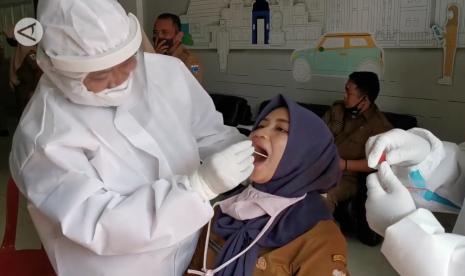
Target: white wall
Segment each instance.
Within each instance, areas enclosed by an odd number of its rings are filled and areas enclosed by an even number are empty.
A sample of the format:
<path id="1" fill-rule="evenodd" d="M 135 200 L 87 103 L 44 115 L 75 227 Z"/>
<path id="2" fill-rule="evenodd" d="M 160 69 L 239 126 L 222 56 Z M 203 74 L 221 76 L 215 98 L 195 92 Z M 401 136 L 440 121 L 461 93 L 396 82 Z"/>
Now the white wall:
<path id="1" fill-rule="evenodd" d="M 130 13 L 136 14 L 137 7 L 136 5 L 136 1 L 134 0 L 118 0 L 119 3 L 124 7 L 127 12 L 132 12 Z"/>
<path id="2" fill-rule="evenodd" d="M 453 86 L 440 86 L 435 81 L 441 76 L 442 50 L 438 49 L 385 49 L 385 60 L 386 64 L 381 93 L 377 101 L 380 108 L 385 111 L 413 114 L 417 117 L 420 126 L 431 130 L 442 139 L 457 142 L 465 141 L 465 49 L 457 50 L 455 75 Z M 286 94 L 296 100 L 312 103 L 329 104 L 337 99 L 342 99 L 345 79 L 321 77 L 314 77 L 309 83 L 301 84 L 294 81 L 292 77 L 290 59 L 291 51 L 283 50 L 252 50 L 232 51 L 228 58 L 228 73 L 220 73 L 216 51 L 203 50 L 196 52 L 205 66 L 204 79 L 204 87 L 211 93 L 219 93 L 243 96 L 248 100 L 255 111 L 260 102 L 279 93 Z M 144 5 L 145 26 L 147 33 L 151 33 L 152 24 L 157 15 L 163 12 L 170 12 L 183 15 L 187 10 L 188 0 L 164 1 L 153 1 L 145 0 Z"/>
<path id="3" fill-rule="evenodd" d="M 456 60 L 457 64 L 453 86 L 440 86 L 435 81 L 441 74 L 442 51 L 437 49 L 387 49 L 385 53 L 386 65 L 384 79 L 381 84 L 381 93 L 376 102 L 382 110 L 391 112 L 411 114 L 417 117 L 420 126 L 431 130 L 443 139 L 458 142 L 465 140 L 465 77 L 465 51 L 459 49 Z M 293 81 L 289 58 L 291 51 L 279 51 L 249 50 L 247 51 L 234 51 L 230 54 L 228 64 L 228 72 L 224 74 L 219 72 L 216 52 L 204 51 L 198 53 L 206 68 L 205 77 L 205 88 L 212 93 L 221 93 L 237 95 L 246 97 L 255 110 L 261 101 L 280 93 L 288 95 L 295 100 L 312 103 L 329 104 L 335 100 L 342 99 L 345 79 L 340 78 L 314 77 L 309 83 L 301 84 Z"/>
<path id="4" fill-rule="evenodd" d="M 119 3 L 124 7 L 126 11 L 136 15 L 142 27 L 144 28 L 144 24 L 145 20 L 144 15 L 144 4 L 145 0 L 118 0 Z"/>

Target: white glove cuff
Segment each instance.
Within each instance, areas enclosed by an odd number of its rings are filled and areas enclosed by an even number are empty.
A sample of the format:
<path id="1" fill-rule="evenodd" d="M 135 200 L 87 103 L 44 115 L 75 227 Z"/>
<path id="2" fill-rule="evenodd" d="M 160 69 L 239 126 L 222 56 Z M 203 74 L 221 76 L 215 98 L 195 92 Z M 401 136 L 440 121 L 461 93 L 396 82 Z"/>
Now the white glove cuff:
<path id="1" fill-rule="evenodd" d="M 202 198 L 206 200 L 210 200 L 218 196 L 218 194 L 212 191 L 205 181 L 199 176 L 198 171 L 195 171 L 189 178 L 191 185 L 192 189 L 196 191 Z"/>
<path id="2" fill-rule="evenodd" d="M 407 131 L 417 136 L 419 136 L 429 142 L 431 146 L 431 150 L 424 160 L 418 164 L 412 166 L 407 169 L 411 172 L 418 170 L 424 179 L 428 179 L 441 162 L 445 157 L 445 152 L 442 141 L 441 141 L 429 131 L 424 129 L 418 128 L 413 128 Z"/>
<path id="3" fill-rule="evenodd" d="M 448 275 L 460 275 L 464 273 L 454 274 L 450 274 L 450 265 L 454 254 L 459 246 L 457 235 L 453 235 L 445 233 L 443 228 L 430 212 L 424 209 L 419 209 L 387 229 L 385 239 L 380 251 L 385 255 L 389 262 L 400 275 L 420 275 L 425 276 Z"/>

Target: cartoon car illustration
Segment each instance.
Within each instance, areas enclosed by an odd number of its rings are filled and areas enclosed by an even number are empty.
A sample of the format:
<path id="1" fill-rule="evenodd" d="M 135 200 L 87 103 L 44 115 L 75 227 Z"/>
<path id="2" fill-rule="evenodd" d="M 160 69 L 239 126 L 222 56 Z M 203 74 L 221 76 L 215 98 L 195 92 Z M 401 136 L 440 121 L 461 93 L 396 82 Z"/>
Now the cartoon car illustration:
<path id="1" fill-rule="evenodd" d="M 310 80 L 313 75 L 342 76 L 346 76 L 354 71 L 370 71 L 376 73 L 381 80 L 382 78 L 384 64 L 383 57 L 383 50 L 377 46 L 373 37 L 368 33 L 329 33 L 322 36 L 314 49 L 309 48 L 305 49 L 296 50 L 292 53 L 291 58 L 294 79 L 299 82 L 306 82 Z"/>

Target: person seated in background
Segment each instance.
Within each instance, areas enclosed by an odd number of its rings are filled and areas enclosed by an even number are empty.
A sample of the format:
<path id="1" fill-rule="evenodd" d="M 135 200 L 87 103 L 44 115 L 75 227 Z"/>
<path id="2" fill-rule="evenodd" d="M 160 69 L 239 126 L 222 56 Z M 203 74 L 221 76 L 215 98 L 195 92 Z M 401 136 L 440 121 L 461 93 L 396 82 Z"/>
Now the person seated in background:
<path id="1" fill-rule="evenodd" d="M 6 127 L 5 120 L 5 116 L 6 115 L 2 114 L 0 116 L 0 137 L 5 137 L 9 136 L 9 132 L 7 128 Z M 5 61 L 4 60 L 4 49 L 1 44 L 0 47 L 0 66 L 4 66 Z M 3 80 L 4 79 L 0 80 L 2 83 L 0 84 L 3 88 Z M 2 107 L 4 106 L 0 106 L 0 108 L 4 108 Z M 3 101 L 2 104 L 3 105 Z"/>
<path id="2" fill-rule="evenodd" d="M 276 96 L 260 113 L 250 137 L 256 152 L 253 172 L 249 179 L 251 183 L 236 195 L 216 203 L 220 208 L 212 221 L 213 226 L 211 241 L 208 248 L 208 268 L 203 265 L 202 272 L 189 269 L 188 273 L 202 275 L 306 275 L 347 275 L 346 255 L 347 251 L 345 239 L 332 218 L 331 213 L 320 194 L 325 192 L 336 184 L 340 178 L 339 159 L 332 135 L 322 120 L 312 112 L 283 96 Z M 202 264 L 204 245 L 199 244 L 190 267 L 198 269 Z M 209 223 L 206 241 L 210 242 L 210 227 Z M 212 265 L 216 255 L 216 263 Z"/>
<path id="3" fill-rule="evenodd" d="M 379 93 L 380 87 L 378 78 L 376 74 L 371 72 L 354 72 L 350 74 L 345 86 L 345 93 L 343 101 L 336 101 L 325 114 L 323 118 L 334 136 L 335 141 L 340 157 L 340 168 L 344 173 L 339 184 L 330 190 L 327 195 L 327 199 L 333 211 L 338 203 L 354 196 L 358 190 L 357 183 L 358 172 L 371 172 L 372 170 L 368 166 L 365 154 L 365 144 L 369 137 L 373 136 L 392 129 L 392 126 L 376 105 L 375 101 Z"/>
<path id="4" fill-rule="evenodd" d="M 36 61 L 36 46 L 25 46 L 17 42 L 13 33 L 13 28 L 9 28 L 3 31 L 8 40 L 10 46 L 14 47 L 14 51 L 11 58 L 9 72 L 9 82 L 11 90 L 15 93 L 18 115 L 19 117 L 32 96 L 37 85 L 42 75 L 42 71 Z"/>
<path id="5" fill-rule="evenodd" d="M 10 59 L 10 63 L 8 81 L 9 79 L 9 86 L 13 92 L 15 87 L 19 82 L 16 75 L 15 61 L 15 57 L 16 51 L 14 51 L 11 58 Z M 17 48 L 18 47 L 18 43 L 15 37 L 14 36 L 14 26 L 9 26 L 2 30 L 2 34 L 4 35 L 9 46 L 13 48 Z"/>
<path id="6" fill-rule="evenodd" d="M 203 68 L 198 58 L 182 45 L 182 41 L 184 34 L 181 30 L 181 22 L 179 16 L 169 13 L 164 13 L 159 15 L 154 23 L 153 36 L 154 49 L 156 53 L 168 55 L 176 57 L 182 61 L 198 81 L 202 84 L 203 74 Z"/>
<path id="7" fill-rule="evenodd" d="M 379 134 L 392 129 L 392 125 L 378 108 L 375 102 L 380 90 L 380 86 L 378 78 L 376 74 L 371 72 L 354 72 L 350 74 L 345 86 L 345 93 L 343 101 L 336 101 L 324 115 L 323 119 L 326 123 L 333 134 L 340 158 L 339 164 L 343 175 L 339 183 L 327 193 L 327 202 L 333 212 L 339 203 L 355 197 L 359 189 L 365 190 L 365 187 L 358 187 L 359 178 L 361 173 L 367 173 L 373 171 L 368 166 L 365 154 L 365 144 L 369 137 Z M 371 245 L 377 244 L 380 239 L 369 228 L 364 216 L 365 212 L 364 207 L 364 202 L 361 202 L 357 217 L 357 234 L 359 238 L 363 243 Z M 343 221 L 341 227 L 350 229 L 354 226 L 346 214 L 342 219 Z M 361 197 L 360 201 L 364 201 L 366 197 Z"/>
<path id="8" fill-rule="evenodd" d="M 14 89 L 16 95 L 17 101 L 18 112 L 22 113 L 22 112 L 31 98 L 42 75 L 42 71 L 38 65 L 36 59 L 36 46 L 29 47 L 19 44 L 15 51 L 14 58 L 12 61 L 11 72 L 15 74 L 17 82 Z"/>

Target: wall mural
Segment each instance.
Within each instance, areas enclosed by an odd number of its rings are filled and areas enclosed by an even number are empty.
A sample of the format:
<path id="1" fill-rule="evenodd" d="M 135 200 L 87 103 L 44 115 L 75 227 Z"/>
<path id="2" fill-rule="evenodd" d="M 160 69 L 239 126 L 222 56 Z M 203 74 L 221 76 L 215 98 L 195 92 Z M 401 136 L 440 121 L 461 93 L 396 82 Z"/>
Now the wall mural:
<path id="1" fill-rule="evenodd" d="M 438 43 L 442 45 L 443 49 L 443 54 L 442 77 L 438 81 L 439 84 L 446 85 L 451 85 L 455 62 L 455 56 L 458 42 L 459 26 L 459 9 L 456 3 L 449 5 L 447 9 L 447 20 L 443 29 L 436 24 L 432 26 L 433 33 Z"/>
<path id="2" fill-rule="evenodd" d="M 220 71 L 225 71 L 227 67 L 227 55 L 231 49 L 318 49 L 321 55 L 313 56 L 333 56 L 327 47 L 321 45 L 330 34 L 340 35 L 347 41 L 352 41 L 351 36 L 357 34 L 366 37 L 360 40 L 374 46 L 364 48 L 360 51 L 352 51 L 353 46 L 349 43 L 347 51 L 361 59 L 371 60 L 368 67 L 376 67 L 377 73 L 382 74 L 382 54 L 375 60 L 372 56 L 376 49 L 366 49 L 375 48 L 382 53 L 382 48 L 439 48 L 449 43 L 449 47 L 444 48 L 445 56 L 442 83 L 447 83 L 452 73 L 446 70 L 446 51 L 448 56 L 448 65 L 452 64 L 455 51 L 451 54 L 452 47 L 451 32 L 444 31 L 442 41 L 431 27 L 438 22 L 447 22 L 449 4 L 453 4 L 459 12 L 464 5 L 465 0 L 373 0 L 369 1 L 363 0 L 191 0 L 186 14 L 181 16 L 182 23 L 186 26 L 192 39 L 192 47 L 200 49 L 217 49 L 220 60 Z M 350 67 L 360 68 L 361 64 L 357 65 L 348 57 L 347 69 L 309 68 L 317 74 L 339 75 Z M 304 76 L 303 52 L 294 51 L 291 59 L 300 62 L 293 74 L 302 81 L 308 78 Z M 455 47 L 465 47 L 464 22 L 457 17 Z M 311 66 L 311 57 L 307 54 L 307 59 Z"/>
<path id="3" fill-rule="evenodd" d="M 294 79 L 299 82 L 306 82 L 310 80 L 313 75 L 320 75 L 344 77 L 354 71 L 368 71 L 375 72 L 381 80 L 384 68 L 383 51 L 376 43 L 371 34 L 367 33 L 329 33 L 322 36 L 315 48 L 311 48 L 296 50 L 291 54 L 292 71 Z"/>

